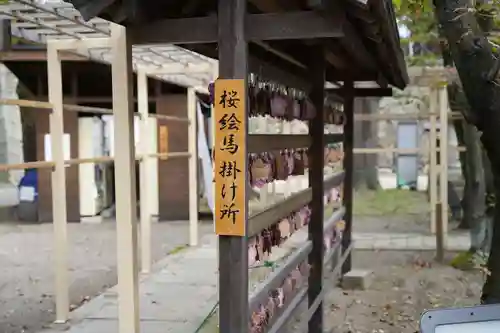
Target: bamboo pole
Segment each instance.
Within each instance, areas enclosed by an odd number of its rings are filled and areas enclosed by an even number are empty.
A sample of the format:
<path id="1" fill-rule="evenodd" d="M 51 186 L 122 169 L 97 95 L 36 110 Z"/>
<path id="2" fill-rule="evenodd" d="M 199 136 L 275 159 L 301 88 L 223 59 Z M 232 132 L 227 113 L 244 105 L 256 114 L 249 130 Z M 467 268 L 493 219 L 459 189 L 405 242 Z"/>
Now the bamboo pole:
<path id="1" fill-rule="evenodd" d="M 30 162 L 11 164 L 0 164 L 0 171 L 20 170 L 31 169 L 35 169 L 54 168 L 55 163 L 51 161 L 33 161 L 35 162 Z M 79 158 L 67 160 L 64 161 L 65 166 L 84 164 L 93 163 L 113 163 L 115 160 L 115 158 L 110 156 L 101 156 L 103 157 L 83 158 Z M 160 159 L 161 158 L 169 159 L 172 158 L 188 158 L 192 155 L 188 152 L 174 152 L 170 153 L 160 154 L 161 153 L 148 154 L 147 157 Z M 144 155 L 136 156 L 136 160 L 141 160 Z"/>
<path id="2" fill-rule="evenodd" d="M 190 123 L 191 120 L 189 118 L 183 117 L 172 116 L 160 114 L 149 114 L 149 117 L 155 118 L 161 120 L 172 121 L 185 122 Z"/>
<path id="3" fill-rule="evenodd" d="M 7 105 L 23 107 L 30 108 L 46 109 L 51 111 L 53 109 L 53 105 L 51 103 L 47 102 L 35 101 L 31 100 L 15 99 L 0 99 L 0 104 L 3 105 Z"/>
<path id="4" fill-rule="evenodd" d="M 55 162 L 47 161 L 36 161 L 34 162 L 19 163 L 13 164 L 0 164 L 0 171 L 20 170 L 31 169 L 36 169 L 53 168 L 55 164 L 53 163 Z"/>
<path id="5" fill-rule="evenodd" d="M 19 99 L 0 99 L 0 105 L 9 105 L 22 107 L 29 108 L 35 108 L 49 110 L 51 111 L 54 107 L 52 103 L 40 101 Z M 109 114 L 114 114 L 112 109 L 97 107 L 86 106 L 70 104 L 63 104 L 63 109 L 66 111 L 86 113 Z M 168 121 L 179 122 L 185 122 L 189 123 L 191 121 L 186 117 L 181 117 L 165 115 L 157 114 L 148 114 L 147 117 Z M 138 113 L 134 113 L 142 117 L 146 116 L 145 115 Z"/>
<path id="6" fill-rule="evenodd" d="M 76 165 L 94 163 L 109 163 L 114 162 L 114 158 L 110 156 L 101 156 L 103 157 L 85 158 L 80 158 L 68 160 L 65 161 L 65 165 Z"/>
<path id="7" fill-rule="evenodd" d="M 191 156 L 192 155 L 188 152 L 172 152 L 170 153 L 157 153 L 148 155 L 149 157 L 153 157 L 161 159 L 181 158 L 186 158 Z"/>

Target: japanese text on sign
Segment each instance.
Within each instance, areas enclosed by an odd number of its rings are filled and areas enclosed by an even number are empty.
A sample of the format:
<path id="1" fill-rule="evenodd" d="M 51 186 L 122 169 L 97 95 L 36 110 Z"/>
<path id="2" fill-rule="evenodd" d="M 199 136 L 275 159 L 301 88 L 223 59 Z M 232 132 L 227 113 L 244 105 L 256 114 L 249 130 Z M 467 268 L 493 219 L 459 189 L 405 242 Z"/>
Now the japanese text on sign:
<path id="1" fill-rule="evenodd" d="M 218 235 L 237 236 L 246 236 L 246 206 L 245 187 L 246 149 L 245 145 L 246 133 L 246 116 L 245 112 L 246 102 L 246 96 L 244 80 L 216 80 L 215 85 L 214 111 L 215 127 L 214 167 L 215 193 L 215 230 Z"/>

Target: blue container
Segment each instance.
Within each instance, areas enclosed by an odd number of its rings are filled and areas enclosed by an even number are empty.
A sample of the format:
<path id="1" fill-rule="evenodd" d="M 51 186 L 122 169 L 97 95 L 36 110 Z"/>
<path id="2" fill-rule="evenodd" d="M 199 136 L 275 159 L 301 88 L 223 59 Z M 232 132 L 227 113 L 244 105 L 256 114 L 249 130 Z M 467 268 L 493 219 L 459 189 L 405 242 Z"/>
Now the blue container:
<path id="1" fill-rule="evenodd" d="M 19 200 L 19 204 L 17 208 L 17 216 L 20 221 L 33 222 L 38 222 L 38 174 L 36 169 L 27 169 L 24 176 L 21 179 L 18 186 L 19 193 L 20 195 Z M 26 195 L 21 195 L 22 190 L 23 191 L 34 194 L 28 198 Z"/>

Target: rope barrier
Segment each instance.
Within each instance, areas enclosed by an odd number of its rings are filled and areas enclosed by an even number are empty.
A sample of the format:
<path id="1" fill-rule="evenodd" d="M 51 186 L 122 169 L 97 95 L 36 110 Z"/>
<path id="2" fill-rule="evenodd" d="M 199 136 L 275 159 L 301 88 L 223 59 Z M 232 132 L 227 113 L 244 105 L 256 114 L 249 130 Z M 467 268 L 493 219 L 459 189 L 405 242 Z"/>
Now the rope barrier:
<path id="1" fill-rule="evenodd" d="M 51 111 L 54 107 L 52 103 L 40 101 L 19 99 L 0 99 L 0 105 L 7 105 L 23 107 L 28 108 L 35 108 L 47 110 Z M 63 104 L 63 109 L 67 111 L 74 112 L 90 113 L 105 114 L 113 114 L 113 110 L 108 108 L 95 107 L 78 105 L 68 104 Z M 185 122 L 190 123 L 189 119 L 186 117 L 182 117 L 149 113 L 148 117 L 169 121 Z M 140 116 L 139 112 L 135 114 Z"/>
<path id="2" fill-rule="evenodd" d="M 0 164 L 0 171 L 20 170 L 31 169 L 38 169 L 51 168 L 55 166 L 55 163 L 51 161 L 34 161 L 36 162 L 31 162 L 12 164 Z M 67 166 L 84 164 L 93 163 L 112 163 L 115 161 L 114 157 L 108 156 L 101 156 L 103 157 L 87 158 L 82 158 L 66 160 L 64 164 Z M 191 154 L 187 152 L 171 152 L 173 153 L 153 154 L 144 155 L 151 158 L 161 158 L 165 159 L 178 158 L 187 158 L 191 157 Z M 141 160 L 144 156 L 137 156 L 135 160 Z"/>

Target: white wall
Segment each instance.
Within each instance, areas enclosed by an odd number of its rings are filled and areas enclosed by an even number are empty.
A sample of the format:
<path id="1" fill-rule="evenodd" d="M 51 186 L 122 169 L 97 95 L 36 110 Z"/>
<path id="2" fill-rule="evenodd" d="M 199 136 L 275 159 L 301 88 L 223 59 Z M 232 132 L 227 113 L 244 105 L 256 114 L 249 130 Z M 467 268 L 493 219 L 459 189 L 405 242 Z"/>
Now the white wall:
<path id="1" fill-rule="evenodd" d="M 0 164 L 10 164 L 21 163 L 24 161 L 22 141 L 22 128 L 21 117 L 19 107 L 6 105 L 0 105 Z M 17 185 L 24 174 L 24 170 L 9 171 L 7 179 L 0 179 L 0 206 L 13 206 L 18 204 L 18 196 Z M 11 73 L 6 66 L 0 63 L 0 98 L 11 99 L 17 99 L 17 85 L 18 81 L 14 74 Z"/>
<path id="2" fill-rule="evenodd" d="M 20 110 L 18 106 L 0 105 L 0 163 L 21 163 L 24 161 L 22 141 L 22 127 Z M 18 79 L 2 64 L 0 64 L 0 98 L 7 99 L 18 99 L 17 90 Z M 13 184 L 17 184 L 25 172 L 21 170 L 14 170 L 9 172 L 9 182 Z"/>
<path id="3" fill-rule="evenodd" d="M 79 164 L 79 182 L 80 214 L 82 216 L 95 216 L 98 212 L 96 202 L 98 195 L 95 180 L 95 164 L 92 163 Z M 85 117 L 85 118 L 78 118 L 78 146 L 79 144 L 78 152 L 79 158 L 89 158 L 98 157 L 99 154 L 96 150 L 96 139 L 99 133 L 97 129 L 99 125 L 94 118 Z"/>

